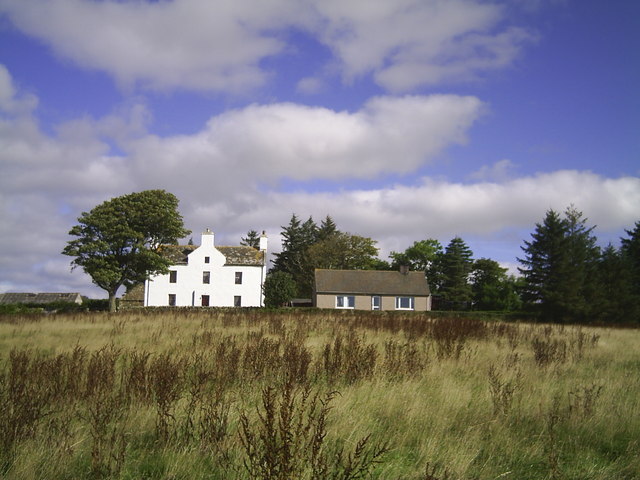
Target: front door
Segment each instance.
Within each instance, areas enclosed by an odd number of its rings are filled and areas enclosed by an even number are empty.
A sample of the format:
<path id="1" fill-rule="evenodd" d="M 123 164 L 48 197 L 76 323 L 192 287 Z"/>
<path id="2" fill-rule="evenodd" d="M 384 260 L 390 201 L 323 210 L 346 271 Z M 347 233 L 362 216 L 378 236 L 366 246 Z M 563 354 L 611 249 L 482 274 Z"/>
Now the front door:
<path id="1" fill-rule="evenodd" d="M 202 295 L 201 305 L 204 306 L 209 306 L 209 295 Z"/>

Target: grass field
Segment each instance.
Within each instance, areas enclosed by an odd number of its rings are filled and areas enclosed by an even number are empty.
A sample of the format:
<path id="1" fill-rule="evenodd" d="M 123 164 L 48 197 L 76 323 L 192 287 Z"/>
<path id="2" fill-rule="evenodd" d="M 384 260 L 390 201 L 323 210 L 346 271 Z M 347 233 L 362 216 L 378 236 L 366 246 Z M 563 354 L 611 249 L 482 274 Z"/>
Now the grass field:
<path id="1" fill-rule="evenodd" d="M 467 319 L 430 318 L 424 315 L 314 311 L 214 310 L 161 310 L 98 314 L 0 317 L 0 478 L 13 479 L 351 479 L 362 478 L 432 480 L 473 479 L 640 479 L 640 330 L 489 322 Z"/>

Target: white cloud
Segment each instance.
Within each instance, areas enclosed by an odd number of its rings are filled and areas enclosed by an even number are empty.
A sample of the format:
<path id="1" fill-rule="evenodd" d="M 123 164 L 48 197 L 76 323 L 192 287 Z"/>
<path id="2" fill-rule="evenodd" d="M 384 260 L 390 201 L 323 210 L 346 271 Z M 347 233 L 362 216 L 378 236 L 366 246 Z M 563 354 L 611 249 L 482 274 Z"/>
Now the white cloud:
<path id="1" fill-rule="evenodd" d="M 234 207 L 232 201 L 214 203 L 207 209 L 200 209 L 190 220 L 197 224 L 220 225 L 225 231 L 234 233 L 238 237 L 250 228 L 268 230 L 270 234 L 279 233 L 281 225 L 285 225 L 293 212 L 304 218 L 310 214 L 318 221 L 330 214 L 341 229 L 376 238 L 385 254 L 392 250 L 403 250 L 416 240 L 435 237 L 445 244 L 456 235 L 477 240 L 489 245 L 493 242 L 502 246 L 501 262 L 514 262 L 523 240 L 528 238 L 536 223 L 542 221 L 547 210 L 551 208 L 561 212 L 572 203 L 584 213 L 590 225 L 597 225 L 595 234 L 615 243 L 623 228 L 631 228 L 638 219 L 637 206 L 640 202 L 640 177 L 607 178 L 588 172 L 566 170 L 517 178 L 502 182 L 484 182 L 465 184 L 426 179 L 418 186 L 394 185 L 384 189 L 335 192 L 307 193 L 303 192 L 289 193 L 270 192 L 253 194 Z"/>
<path id="2" fill-rule="evenodd" d="M 305 77 L 298 82 L 296 86 L 296 90 L 300 93 L 310 95 L 317 94 L 321 92 L 325 87 L 323 82 L 320 78 L 316 77 Z"/>
<path id="3" fill-rule="evenodd" d="M 283 43 L 274 36 L 265 35 L 263 30 L 279 28 L 282 18 L 287 18 L 295 9 L 283 0 L 261 0 L 257 2 L 214 2 L 198 0 L 185 0 L 173 2 L 125 2 L 115 1 L 59 0 L 49 1 L 33 0 L 25 1 L 3 0 L 0 5 L 18 28 L 49 43 L 58 54 L 76 61 L 81 66 L 107 71 L 123 84 L 141 83 L 152 88 L 162 89 L 178 87 L 199 90 L 241 90 L 259 85 L 265 80 L 265 74 L 258 66 L 259 60 L 282 51 Z"/>
<path id="4" fill-rule="evenodd" d="M 504 181 L 510 179 L 516 166 L 508 159 L 503 159 L 496 162 L 492 165 L 484 165 L 479 169 L 469 175 L 469 178 L 473 180 Z"/>
<path id="5" fill-rule="evenodd" d="M 588 172 L 569 170 L 526 176 L 458 183 L 424 178 L 418 185 L 390 185 L 379 189 L 308 192 L 277 192 L 277 184 L 282 178 L 335 181 L 338 187 L 342 178 L 369 178 L 388 172 L 410 172 L 430 162 L 447 146 L 464 141 L 466 132 L 482 112 L 484 105 L 475 97 L 437 96 L 375 97 L 354 113 L 290 104 L 255 105 L 214 116 L 198 134 L 163 138 L 145 132 L 149 112 L 141 105 L 131 105 L 101 119 L 80 118 L 59 126 L 52 135 L 43 132 L 32 112 L 17 110 L 0 118 L 0 264 L 3 274 L 0 289 L 78 290 L 95 292 L 81 272 L 68 273 L 68 258 L 59 255 L 78 214 L 113 196 L 149 188 L 165 188 L 180 198 L 180 210 L 195 236 L 206 226 L 213 228 L 222 242 L 234 244 L 250 229 L 268 230 L 272 250 L 279 250 L 277 236 L 294 212 L 303 217 L 310 215 L 319 220 L 329 213 L 341 229 L 378 239 L 383 254 L 408 247 L 415 240 L 432 237 L 448 242 L 455 234 L 485 244 L 495 242 L 501 246 L 500 259 L 476 249 L 476 255 L 490 256 L 504 262 L 513 262 L 522 242 L 549 207 L 561 211 L 571 203 L 584 212 L 598 235 L 621 235 L 621 228 L 631 228 L 637 219 L 640 202 L 640 177 L 608 178 Z M 3 86 L 10 103 L 21 94 L 6 77 Z M 501 161 L 486 173 L 509 171 L 510 161 Z M 117 142 L 123 154 L 113 155 L 109 143 Z"/>
<path id="6" fill-rule="evenodd" d="M 28 114 L 37 107 L 38 102 L 35 96 L 27 93 L 19 92 L 14 84 L 13 78 L 7 68 L 2 64 L 0 64 L 0 114 Z"/>
<path id="7" fill-rule="evenodd" d="M 326 179 L 337 181 L 356 178 L 373 178 L 385 173 L 408 173 L 431 161 L 450 144 L 465 142 L 465 132 L 483 112 L 483 105 L 477 98 L 448 95 L 384 97 L 371 99 L 357 113 L 337 112 L 324 108 L 292 104 L 252 105 L 242 109 L 227 112 L 211 119 L 204 130 L 195 135 L 163 138 L 146 136 L 130 144 L 136 175 L 149 183 L 164 182 L 166 178 L 183 178 L 190 191 L 198 191 L 205 199 L 212 189 L 225 194 L 262 183 L 273 185 L 283 178 L 298 180 Z"/>
<path id="8" fill-rule="evenodd" d="M 124 86 L 136 85 L 161 90 L 179 88 L 206 91 L 244 91 L 262 85 L 272 74 L 261 67 L 261 60 L 300 52 L 286 44 L 291 30 L 314 36 L 331 49 L 346 81 L 372 74 L 378 83 L 391 91 L 409 91 L 418 86 L 452 80 L 471 80 L 483 72 L 510 65 L 523 46 L 533 40 L 534 35 L 518 27 L 500 25 L 506 16 L 505 9 L 495 4 L 476 0 L 359 0 L 347 2 L 340 0 L 255 0 L 239 2 L 213 2 L 209 0 L 184 0 L 172 2 L 63 0 L 0 0 L 0 13 L 4 12 L 19 29 L 46 42 L 60 56 L 72 60 L 82 67 L 106 71 Z M 305 92 L 319 85 L 308 78 L 309 72 L 302 71 L 298 88 Z"/>
<path id="9" fill-rule="evenodd" d="M 533 40 L 535 35 L 520 28 L 512 27 L 496 32 L 497 26 L 504 14 L 503 9 L 495 4 L 467 0 L 433 1 L 404 0 L 391 2 L 387 1 L 347 2 L 339 0 L 328 0 L 316 3 L 316 7 L 327 20 L 320 31 L 321 39 L 331 47 L 344 66 L 344 75 L 347 80 L 373 72 L 378 83 L 391 91 L 408 91 L 422 84 L 436 84 L 446 80 L 469 80 L 484 71 L 502 67 L 511 63 L 523 45 Z"/>

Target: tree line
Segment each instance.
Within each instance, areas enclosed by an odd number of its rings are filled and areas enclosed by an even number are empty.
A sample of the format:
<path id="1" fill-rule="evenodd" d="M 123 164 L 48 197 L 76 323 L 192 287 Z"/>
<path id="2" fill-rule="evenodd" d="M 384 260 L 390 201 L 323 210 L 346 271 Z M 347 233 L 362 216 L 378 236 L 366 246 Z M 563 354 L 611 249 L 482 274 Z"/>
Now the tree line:
<path id="1" fill-rule="evenodd" d="M 311 297 L 315 268 L 395 270 L 404 265 L 415 271 L 424 271 L 434 297 L 434 309 L 526 312 L 544 321 L 617 323 L 640 322 L 640 222 L 621 239 L 621 246 L 617 248 L 611 244 L 601 248 L 594 233 L 595 226 L 588 226 L 586 217 L 571 205 L 561 214 L 552 209 L 547 211 L 542 223 L 537 223 L 530 239 L 523 242 L 518 276 L 508 274 L 508 270 L 490 258 L 473 259 L 473 252 L 462 238 L 455 236 L 444 248 L 438 240 L 431 238 L 416 241 L 402 252 L 391 251 L 388 261 L 378 258 L 379 250 L 374 239 L 340 231 L 329 215 L 318 225 L 311 216 L 304 222 L 294 213 L 287 226 L 282 226 L 282 251 L 276 254 L 268 279 L 278 282 L 278 289 L 287 289 L 286 297 Z M 251 244 L 252 232 L 257 239 L 257 232 L 251 231 L 243 240 L 243 244 Z"/>
<path id="2" fill-rule="evenodd" d="M 378 258 L 379 250 L 374 239 L 339 230 L 329 214 L 318 225 L 311 216 L 304 222 L 293 213 L 288 225 L 282 227 L 282 251 L 276 254 L 267 281 L 278 286 L 275 290 L 284 296 L 272 300 L 277 305 L 285 298 L 312 296 L 315 268 L 393 270 L 405 265 L 413 270 L 424 271 L 434 295 L 434 308 L 444 310 L 525 311 L 538 316 L 542 321 L 577 322 L 640 323 L 640 222 L 621 239 L 620 247 L 598 245 L 594 229 L 573 205 L 561 214 L 552 209 L 547 211 L 542 222 L 536 224 L 530 240 L 524 240 L 518 277 L 511 275 L 494 260 L 487 258 L 474 259 L 472 251 L 462 238 L 455 236 L 444 248 L 437 239 L 430 238 L 416 241 L 403 252 L 391 252 L 388 261 Z M 113 198 L 82 214 L 69 233 L 73 237 L 61 252 L 72 257 L 72 267 L 81 267 L 92 279 L 93 283 L 107 291 L 111 310 L 115 310 L 115 294 L 121 286 L 129 287 L 141 282 L 150 275 L 167 272 L 171 262 L 162 253 L 162 245 L 173 244 L 190 233 L 184 227 L 176 196 L 162 190 L 149 190 Z M 252 229 L 240 243 L 258 248 L 259 236 Z"/>
<path id="3" fill-rule="evenodd" d="M 451 310 L 519 310 L 521 305 L 516 289 L 517 279 L 507 274 L 507 270 L 493 260 L 485 258 L 474 260 L 472 251 L 461 237 L 454 237 L 444 249 L 437 239 L 430 238 L 415 242 L 403 252 L 391 252 L 388 261 L 378 258 L 379 252 L 376 241 L 370 238 L 341 231 L 329 215 L 318 225 L 311 217 L 302 222 L 297 215 L 293 214 L 288 225 L 282 227 L 281 235 L 283 239 L 281 252 L 275 254 L 270 275 L 278 275 L 278 281 L 283 284 L 282 274 L 288 275 L 294 285 L 293 290 L 298 297 L 311 297 L 313 288 L 315 268 L 358 270 L 397 270 L 404 266 L 415 271 L 424 271 L 436 300 L 435 308 Z M 243 241 L 253 237 L 251 231 Z"/>

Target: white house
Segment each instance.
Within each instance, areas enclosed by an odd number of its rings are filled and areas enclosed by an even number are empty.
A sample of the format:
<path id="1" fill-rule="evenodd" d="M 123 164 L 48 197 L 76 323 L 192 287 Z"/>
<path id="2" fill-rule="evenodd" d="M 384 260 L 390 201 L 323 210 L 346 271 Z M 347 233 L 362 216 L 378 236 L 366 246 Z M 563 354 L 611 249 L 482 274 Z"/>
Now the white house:
<path id="1" fill-rule="evenodd" d="M 202 234 L 200 246 L 163 246 L 163 253 L 169 257 L 173 263 L 167 274 L 152 276 L 145 282 L 144 295 L 144 306 L 205 306 L 228 307 L 262 307 L 264 298 L 262 288 L 266 273 L 266 260 L 267 238 L 264 232 L 260 238 L 259 249 L 242 246 L 215 246 L 213 232 L 208 229 Z"/>

